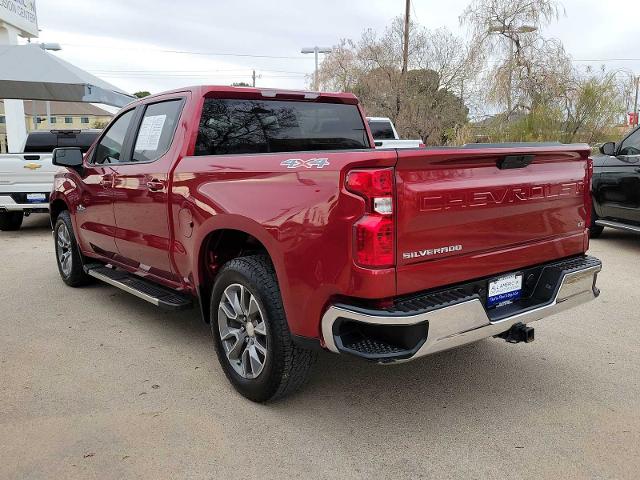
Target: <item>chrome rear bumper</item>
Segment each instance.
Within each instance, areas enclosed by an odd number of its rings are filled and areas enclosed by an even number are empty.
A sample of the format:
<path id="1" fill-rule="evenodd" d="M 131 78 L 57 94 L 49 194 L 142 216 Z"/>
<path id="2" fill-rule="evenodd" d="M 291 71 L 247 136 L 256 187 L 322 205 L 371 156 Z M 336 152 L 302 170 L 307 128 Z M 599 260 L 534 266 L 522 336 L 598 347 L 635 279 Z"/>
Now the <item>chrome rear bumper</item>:
<path id="1" fill-rule="evenodd" d="M 0 211 L 29 211 L 33 210 L 44 211 L 49 211 L 49 204 L 48 200 L 44 202 L 40 203 L 19 203 L 14 200 L 9 194 L 0 193 Z M 36 193 L 42 193 L 40 192 L 33 192 Z"/>
<path id="2" fill-rule="evenodd" d="M 333 305 L 327 310 L 322 319 L 322 333 L 326 348 L 337 353 L 355 353 L 343 347 L 341 340 L 334 329 L 336 322 L 345 320 L 372 326 L 382 326 L 390 328 L 425 325 L 426 337 L 419 340 L 414 349 L 407 350 L 406 355 L 379 356 L 373 359 L 380 362 L 406 361 L 437 352 L 453 348 L 503 333 L 518 323 L 526 324 L 574 307 L 596 298 L 599 294 L 596 284 L 596 278 L 602 267 L 599 261 L 590 257 L 581 257 L 590 260 L 584 267 L 561 272 L 557 280 L 558 285 L 550 301 L 496 320 L 491 319 L 478 294 L 453 304 L 437 307 L 421 313 L 406 315 L 391 315 L 382 310 L 379 314 L 362 312 L 362 309 L 339 305 Z"/>
<path id="3" fill-rule="evenodd" d="M 7 212 L 16 211 L 31 211 L 36 210 L 40 212 L 45 212 L 49 211 L 49 203 L 42 203 L 24 204 L 20 204 L 14 203 L 12 204 L 0 204 L 0 211 L 9 211 Z"/>

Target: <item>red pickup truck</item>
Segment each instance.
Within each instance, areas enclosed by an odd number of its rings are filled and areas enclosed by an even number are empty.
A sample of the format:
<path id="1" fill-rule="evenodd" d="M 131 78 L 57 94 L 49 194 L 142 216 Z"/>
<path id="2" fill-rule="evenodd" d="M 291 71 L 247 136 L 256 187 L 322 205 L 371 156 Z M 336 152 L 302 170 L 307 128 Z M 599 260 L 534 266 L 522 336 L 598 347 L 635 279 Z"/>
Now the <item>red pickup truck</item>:
<path id="1" fill-rule="evenodd" d="M 198 304 L 205 321 L 210 323 L 222 368 L 237 390 L 254 401 L 267 401 L 293 391 L 302 384 L 319 348 L 383 363 L 406 361 L 489 337 L 500 337 L 512 342 L 534 340 L 529 323 L 596 297 L 600 261 L 587 255 L 591 207 L 589 189 L 592 170 L 588 145 L 544 144 L 476 145 L 457 148 L 377 150 L 357 98 L 350 94 L 200 86 L 142 98 L 121 111 L 85 155 L 75 148 L 56 149 L 54 164 L 67 167 L 57 174 L 50 204 L 57 262 L 64 283 L 75 287 L 97 278 L 165 309 L 182 309 Z"/>

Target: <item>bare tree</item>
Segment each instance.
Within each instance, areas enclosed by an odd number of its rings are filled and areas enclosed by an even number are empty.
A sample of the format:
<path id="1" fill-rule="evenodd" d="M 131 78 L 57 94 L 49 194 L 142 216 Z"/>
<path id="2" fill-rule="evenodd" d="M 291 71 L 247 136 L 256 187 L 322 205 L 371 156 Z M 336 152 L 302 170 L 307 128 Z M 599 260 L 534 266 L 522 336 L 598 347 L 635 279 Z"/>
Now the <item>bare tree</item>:
<path id="1" fill-rule="evenodd" d="M 591 143 L 608 139 L 612 136 L 617 136 L 617 132 L 611 132 L 611 126 L 616 124 L 625 110 L 624 88 L 626 83 L 619 80 L 616 75 L 619 72 L 607 72 L 602 68 L 599 72 L 590 72 L 577 78 L 567 97 L 565 123 L 564 130 L 565 134 L 563 140 L 570 142 L 577 141 Z"/>
<path id="2" fill-rule="evenodd" d="M 564 75 L 570 62 L 559 42 L 545 40 L 540 34 L 540 29 L 559 17 L 561 11 L 559 3 L 554 0 L 474 0 L 460 17 L 461 23 L 469 27 L 471 34 L 471 52 L 482 62 L 491 64 L 485 75 L 486 84 L 490 86 L 486 91 L 488 101 L 506 108 L 505 116 L 508 120 L 515 111 L 532 108 L 540 89 L 536 87 L 540 80 L 550 81 L 553 72 Z M 548 69 L 539 59 L 547 56 L 551 61 L 552 67 Z"/>
<path id="3" fill-rule="evenodd" d="M 507 39 L 515 44 L 515 53 L 517 54 L 522 45 L 522 35 L 530 32 L 517 31 L 524 26 L 530 26 L 538 28 L 549 24 L 565 12 L 557 0 L 474 0 L 464 11 L 460 18 L 462 24 L 470 25 L 474 44 L 484 48 L 484 52 L 504 48 L 504 43 L 500 41 L 499 36 Z M 492 33 L 498 33 L 499 37 L 493 36 Z"/>
<path id="4" fill-rule="evenodd" d="M 396 18 L 381 35 L 370 29 L 365 30 L 358 41 L 344 40 L 325 59 L 318 74 L 322 89 L 352 91 L 358 95 L 368 114 L 391 117 L 402 136 L 417 136 L 430 143 L 440 143 L 447 138 L 448 133 L 458 125 L 466 123 L 468 111 L 461 100 L 466 79 L 471 79 L 475 72 L 466 47 L 463 41 L 444 28 L 431 32 L 414 23 L 410 24 L 409 61 L 407 74 L 402 76 L 402 60 L 404 24 L 402 18 Z"/>
<path id="5" fill-rule="evenodd" d="M 318 79 L 320 88 L 326 91 L 353 91 L 360 75 L 360 67 L 357 57 L 357 45 L 351 40 L 342 39 L 338 46 L 335 46 L 330 54 L 326 55 L 318 72 Z"/>

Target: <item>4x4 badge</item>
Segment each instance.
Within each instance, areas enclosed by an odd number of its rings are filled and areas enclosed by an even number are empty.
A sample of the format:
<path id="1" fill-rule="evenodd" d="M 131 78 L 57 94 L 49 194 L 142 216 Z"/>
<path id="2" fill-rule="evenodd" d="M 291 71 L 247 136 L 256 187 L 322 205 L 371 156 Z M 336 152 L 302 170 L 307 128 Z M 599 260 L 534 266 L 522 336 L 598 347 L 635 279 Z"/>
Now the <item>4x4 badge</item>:
<path id="1" fill-rule="evenodd" d="M 288 159 L 281 162 L 280 166 L 285 166 L 290 169 L 293 169 L 301 167 L 310 168 L 316 168 L 321 169 L 326 166 L 330 165 L 328 158 L 312 158 L 307 160 L 299 159 Z"/>

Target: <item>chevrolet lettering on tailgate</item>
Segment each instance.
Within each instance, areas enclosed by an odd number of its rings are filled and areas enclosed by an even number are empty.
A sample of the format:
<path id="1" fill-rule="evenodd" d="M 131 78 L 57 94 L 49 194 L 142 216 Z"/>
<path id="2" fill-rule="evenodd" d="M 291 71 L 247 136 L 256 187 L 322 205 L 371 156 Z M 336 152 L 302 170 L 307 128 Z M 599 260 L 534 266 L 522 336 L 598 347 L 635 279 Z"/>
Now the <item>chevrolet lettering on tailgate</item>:
<path id="1" fill-rule="evenodd" d="M 569 183 L 539 185 L 513 186 L 490 190 L 459 190 L 441 195 L 426 195 L 421 198 L 421 211 L 434 211 L 480 207 L 491 205 L 513 204 L 525 202 L 540 201 L 546 201 L 554 198 L 580 196 L 584 196 L 584 187 L 582 182 L 571 182 Z"/>

